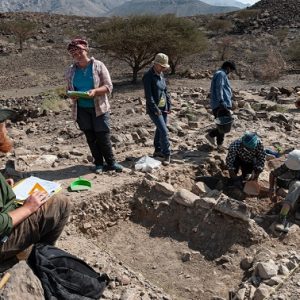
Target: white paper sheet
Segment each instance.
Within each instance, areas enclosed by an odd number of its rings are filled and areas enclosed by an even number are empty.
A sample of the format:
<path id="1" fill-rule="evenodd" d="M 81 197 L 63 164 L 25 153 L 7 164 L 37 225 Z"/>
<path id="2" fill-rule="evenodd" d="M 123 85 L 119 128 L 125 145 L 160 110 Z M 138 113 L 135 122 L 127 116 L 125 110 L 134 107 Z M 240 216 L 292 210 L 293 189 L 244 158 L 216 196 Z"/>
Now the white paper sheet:
<path id="1" fill-rule="evenodd" d="M 29 193 L 32 189 L 36 183 L 40 184 L 47 192 L 50 196 L 51 195 L 58 191 L 61 187 L 59 183 L 46 180 L 36 177 L 32 176 L 27 178 L 16 184 L 13 188 L 13 190 L 16 196 L 16 199 L 22 201 L 28 198 L 29 197 Z"/>

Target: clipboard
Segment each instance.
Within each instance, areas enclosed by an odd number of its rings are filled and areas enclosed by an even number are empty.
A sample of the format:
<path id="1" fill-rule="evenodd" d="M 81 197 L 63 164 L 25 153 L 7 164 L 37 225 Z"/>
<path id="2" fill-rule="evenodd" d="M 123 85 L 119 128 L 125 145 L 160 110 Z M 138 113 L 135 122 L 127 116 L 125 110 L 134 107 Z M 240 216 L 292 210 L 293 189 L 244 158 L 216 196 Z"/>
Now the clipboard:
<path id="1" fill-rule="evenodd" d="M 70 97 L 74 97 L 83 98 L 91 99 L 94 97 L 90 97 L 88 93 L 89 92 L 75 91 L 67 91 L 67 95 Z"/>
<path id="2" fill-rule="evenodd" d="M 49 196 L 51 196 L 57 193 L 62 190 L 61 185 L 60 183 L 55 182 L 42 179 L 37 177 L 31 176 L 27 178 L 22 180 L 15 184 L 13 188 L 12 188 L 16 196 L 16 198 L 17 202 L 22 204 L 22 202 L 28 198 L 34 191 L 42 191 L 46 192 Z"/>

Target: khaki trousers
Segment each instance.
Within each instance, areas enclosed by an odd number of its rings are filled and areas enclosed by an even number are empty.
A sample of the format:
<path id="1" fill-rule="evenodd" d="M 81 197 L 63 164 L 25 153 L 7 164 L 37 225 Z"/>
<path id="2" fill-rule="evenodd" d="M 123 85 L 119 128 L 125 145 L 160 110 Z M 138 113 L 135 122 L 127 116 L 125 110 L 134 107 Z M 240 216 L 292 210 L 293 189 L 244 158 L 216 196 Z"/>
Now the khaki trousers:
<path id="1" fill-rule="evenodd" d="M 68 199 L 66 197 L 59 195 L 54 195 L 36 212 L 30 216 L 18 225 L 14 227 L 8 239 L 0 248 L 0 265 L 6 260 L 14 257 L 19 253 L 27 248 L 31 245 L 37 243 L 43 243 L 53 245 L 59 237 L 67 221 L 71 210 L 71 206 Z"/>

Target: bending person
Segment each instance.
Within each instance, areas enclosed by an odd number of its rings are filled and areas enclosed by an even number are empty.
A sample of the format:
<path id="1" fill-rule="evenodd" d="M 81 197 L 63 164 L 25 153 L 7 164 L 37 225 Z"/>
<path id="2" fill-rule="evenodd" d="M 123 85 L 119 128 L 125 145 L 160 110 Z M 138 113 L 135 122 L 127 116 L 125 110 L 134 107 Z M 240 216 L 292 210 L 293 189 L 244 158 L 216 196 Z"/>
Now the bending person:
<path id="1" fill-rule="evenodd" d="M 227 169 L 229 170 L 229 174 L 231 178 L 236 179 L 239 171 L 240 169 L 242 173 L 242 180 L 258 180 L 259 175 L 263 170 L 266 156 L 263 145 L 256 133 L 246 132 L 241 138 L 236 140 L 230 144 L 226 160 Z"/>
<path id="2" fill-rule="evenodd" d="M 228 74 L 236 70 L 236 66 L 234 62 L 230 61 L 225 61 L 219 70 L 215 72 L 211 82 L 210 95 L 210 104 L 213 114 L 215 118 L 226 116 L 231 116 L 232 104 L 232 90 L 228 78 Z M 224 141 L 225 133 L 220 133 L 218 129 L 214 127 L 206 136 L 207 140 L 214 146 L 216 141 L 218 150 L 223 150 L 222 146 Z"/>
<path id="3" fill-rule="evenodd" d="M 287 158 L 285 162 L 279 167 L 274 170 L 270 173 L 269 182 L 269 191 L 270 199 L 273 200 L 276 195 L 276 187 L 288 188 L 288 192 L 283 203 L 282 208 L 280 212 L 278 223 L 275 227 L 276 230 L 286 232 L 288 231 L 288 226 L 287 217 L 290 210 L 297 208 L 296 218 L 300 220 L 299 205 L 298 201 L 300 197 L 300 150 L 294 150 L 289 153 Z M 284 179 L 285 186 L 281 186 L 278 183 L 280 178 Z"/>

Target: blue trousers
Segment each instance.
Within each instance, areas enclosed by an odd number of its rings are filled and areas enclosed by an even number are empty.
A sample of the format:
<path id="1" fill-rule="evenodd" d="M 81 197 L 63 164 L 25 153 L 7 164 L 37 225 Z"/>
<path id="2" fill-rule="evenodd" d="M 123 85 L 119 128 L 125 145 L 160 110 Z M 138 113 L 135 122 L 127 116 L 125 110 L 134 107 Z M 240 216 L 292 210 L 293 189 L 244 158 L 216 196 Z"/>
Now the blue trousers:
<path id="1" fill-rule="evenodd" d="M 156 128 L 154 140 L 154 144 L 155 152 L 161 152 L 163 155 L 168 156 L 170 155 L 170 146 L 168 134 L 167 123 L 167 113 L 162 112 L 162 114 L 161 115 L 157 115 L 150 113 L 149 114 L 150 117 L 153 123 L 155 124 Z"/>

